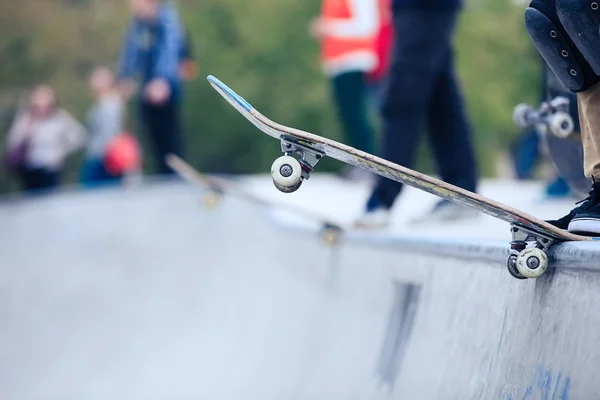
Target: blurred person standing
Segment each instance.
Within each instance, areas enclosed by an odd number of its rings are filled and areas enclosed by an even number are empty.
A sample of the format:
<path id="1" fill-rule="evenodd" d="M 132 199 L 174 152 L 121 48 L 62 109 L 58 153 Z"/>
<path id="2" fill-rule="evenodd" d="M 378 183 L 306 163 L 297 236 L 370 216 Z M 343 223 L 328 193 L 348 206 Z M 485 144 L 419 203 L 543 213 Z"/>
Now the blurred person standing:
<path id="1" fill-rule="evenodd" d="M 8 168 L 19 176 L 24 190 L 29 191 L 36 191 L 56 188 L 60 183 L 60 179 L 66 158 L 82 146 L 84 139 L 84 128 L 67 112 L 59 107 L 55 92 L 50 86 L 40 85 L 33 90 L 27 106 L 16 115 L 8 135 L 6 162 Z"/>
<path id="2" fill-rule="evenodd" d="M 172 174 L 173 172 L 165 162 L 165 157 L 169 152 L 182 157 L 182 135 L 179 111 L 182 89 L 181 60 L 185 50 L 185 33 L 178 10 L 171 2 L 159 0 L 130 0 L 130 7 L 133 17 L 126 33 L 122 47 L 118 77 L 125 95 L 130 96 L 134 90 L 133 79 L 140 74 L 140 89 L 138 95 L 141 117 L 149 133 L 156 155 L 156 162 L 159 174 Z"/>
<path id="3" fill-rule="evenodd" d="M 109 149 L 117 136 L 123 133 L 125 104 L 115 84 L 115 77 L 112 71 L 106 67 L 98 67 L 92 73 L 89 80 L 90 89 L 96 103 L 88 113 L 87 119 L 88 141 L 81 173 L 81 181 L 85 186 L 119 181 L 123 178 L 121 174 L 113 174 L 107 170 L 106 162 Z"/>
<path id="4" fill-rule="evenodd" d="M 462 0 L 392 0 L 394 44 L 388 81 L 386 85 L 382 106 L 383 128 L 382 157 L 407 168 L 414 168 L 418 148 L 420 133 L 427 130 L 441 180 L 473 192 L 476 191 L 477 177 L 476 164 L 472 141 L 471 128 L 464 109 L 463 99 L 455 72 L 452 43 L 458 16 L 462 8 Z M 403 188 L 402 184 L 379 176 L 377 183 L 366 205 L 366 213 L 354 223 L 359 227 L 372 228 L 386 227 L 389 223 L 391 208 Z M 472 210 L 442 199 L 436 204 L 429 218 L 440 220 L 450 220 L 478 215 Z"/>
<path id="5" fill-rule="evenodd" d="M 367 74 L 377 68 L 378 59 L 375 47 L 375 42 L 379 26 L 378 0 L 323 0 L 320 15 L 310 23 L 310 34 L 320 41 L 322 69 L 330 79 L 332 92 L 343 131 L 350 145 L 365 152 L 374 153 L 374 134 L 368 116 L 368 101 Z M 352 167 L 347 172 L 354 171 L 359 172 Z"/>

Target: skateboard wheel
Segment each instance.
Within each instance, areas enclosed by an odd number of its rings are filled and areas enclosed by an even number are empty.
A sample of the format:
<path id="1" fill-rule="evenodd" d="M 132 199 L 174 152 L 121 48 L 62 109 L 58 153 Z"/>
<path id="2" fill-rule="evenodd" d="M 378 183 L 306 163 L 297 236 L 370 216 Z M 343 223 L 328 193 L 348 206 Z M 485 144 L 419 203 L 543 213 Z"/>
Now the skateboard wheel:
<path id="1" fill-rule="evenodd" d="M 290 193 L 298 189 L 301 183 L 302 173 L 302 169 L 300 163 L 294 158 L 290 156 L 282 156 L 275 160 L 271 168 L 271 174 L 275 185 L 281 192 Z"/>
<path id="2" fill-rule="evenodd" d="M 219 203 L 221 199 L 221 195 L 218 192 L 214 191 L 210 191 L 204 196 L 203 201 L 204 206 L 208 208 L 215 208 Z"/>
<path id="3" fill-rule="evenodd" d="M 301 186 L 302 182 L 303 181 L 299 181 L 296 185 L 290 187 L 279 185 L 274 179 L 273 182 L 276 188 L 280 191 L 284 193 L 290 193 L 294 192 Z"/>
<path id="4" fill-rule="evenodd" d="M 518 128 L 524 129 L 530 125 L 528 121 L 528 116 L 534 109 L 530 106 L 526 104 L 519 104 L 514 108 L 513 115 L 513 119 Z"/>
<path id="5" fill-rule="evenodd" d="M 522 275 L 521 274 L 517 268 L 517 262 L 518 252 L 512 251 L 507 260 L 507 268 L 509 272 L 514 278 L 522 280 L 527 279 L 527 278 Z"/>
<path id="6" fill-rule="evenodd" d="M 321 240 L 326 246 L 335 247 L 339 242 L 340 233 L 340 229 L 336 227 L 332 226 L 326 226 L 322 229 L 321 236 Z"/>
<path id="7" fill-rule="evenodd" d="M 549 124 L 550 131 L 556 136 L 560 138 L 566 138 L 573 132 L 574 128 L 574 124 L 573 120 L 569 114 L 562 112 L 554 114 L 550 119 Z"/>
<path id="8" fill-rule="evenodd" d="M 527 248 L 517 255 L 516 263 L 519 273 L 526 278 L 535 278 L 539 277 L 545 273 L 548 265 L 547 255 L 541 249 L 535 248 Z"/>

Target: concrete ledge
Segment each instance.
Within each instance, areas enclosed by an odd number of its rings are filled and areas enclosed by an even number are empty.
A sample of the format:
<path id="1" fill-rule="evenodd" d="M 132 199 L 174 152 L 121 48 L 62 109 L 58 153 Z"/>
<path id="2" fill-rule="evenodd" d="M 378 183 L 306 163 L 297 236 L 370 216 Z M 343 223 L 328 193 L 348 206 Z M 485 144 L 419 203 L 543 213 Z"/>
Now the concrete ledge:
<path id="1" fill-rule="evenodd" d="M 463 238 L 449 238 L 430 236 L 413 236 L 382 232 L 361 232 L 351 231 L 344 234 L 342 245 L 352 245 L 361 244 L 374 247 L 382 247 L 406 253 L 422 254 L 485 261 L 506 262 L 509 252 L 510 235 L 507 235 L 506 241 L 496 240 L 482 240 Z M 565 242 L 554 245 L 550 250 L 548 255 L 554 266 L 559 266 L 563 268 L 572 268 L 592 270 L 600 270 L 600 240 L 598 243 L 592 242 Z M 267 214 L 273 222 L 288 229 L 293 229 L 313 235 L 317 235 L 320 228 L 317 224 L 303 224 L 281 218 L 277 213 L 269 212 Z"/>

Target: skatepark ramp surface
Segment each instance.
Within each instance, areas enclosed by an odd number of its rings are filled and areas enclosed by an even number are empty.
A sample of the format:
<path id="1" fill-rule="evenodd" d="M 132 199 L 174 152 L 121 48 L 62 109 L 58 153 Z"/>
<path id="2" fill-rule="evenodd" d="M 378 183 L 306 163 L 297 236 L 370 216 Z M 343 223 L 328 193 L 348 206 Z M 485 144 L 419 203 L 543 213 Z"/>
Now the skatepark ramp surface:
<path id="1" fill-rule="evenodd" d="M 228 196 L 213 210 L 201 206 L 202 188 L 165 181 L 127 190 L 105 189 L 0 203 L 0 387 L 2 399 L 37 399 L 351 399 L 598 399 L 600 392 L 595 373 L 600 367 L 600 305 L 599 286 L 600 250 L 594 243 L 561 245 L 551 255 L 557 266 L 537 280 L 517 281 L 505 271 L 507 241 L 449 237 L 348 233 L 336 247 L 325 247 L 312 230 L 284 223 L 270 211 Z"/>

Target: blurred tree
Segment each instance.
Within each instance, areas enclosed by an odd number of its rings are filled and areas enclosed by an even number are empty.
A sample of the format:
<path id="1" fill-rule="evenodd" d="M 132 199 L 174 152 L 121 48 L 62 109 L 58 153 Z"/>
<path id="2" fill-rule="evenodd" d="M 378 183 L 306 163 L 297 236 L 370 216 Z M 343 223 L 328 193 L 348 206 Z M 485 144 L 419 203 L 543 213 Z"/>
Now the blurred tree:
<path id="1" fill-rule="evenodd" d="M 279 151 L 279 143 L 261 134 L 219 96 L 203 78 L 210 73 L 217 76 L 237 91 L 266 115 L 279 122 L 340 140 L 339 129 L 330 104 L 329 87 L 319 68 L 317 44 L 307 34 L 307 23 L 318 11 L 321 1 L 257 0 L 250 2 L 238 0 L 178 0 L 178 4 L 193 40 L 193 51 L 200 70 L 200 77 L 186 86 L 184 112 L 187 158 L 194 165 L 205 171 L 235 173 L 266 173 Z M 121 38 L 129 17 L 124 0 L 21 0 L 5 2 L 0 19 L 0 112 L 0 151 L 4 149 L 4 137 L 19 94 L 36 83 L 48 81 L 56 88 L 65 107 L 80 117 L 90 104 L 87 88 L 87 75 L 93 66 L 99 64 L 114 65 Z M 458 65 L 473 122 L 481 168 L 488 175 L 493 173 L 496 152 L 508 144 L 517 132 L 512 123 L 512 106 L 523 101 L 536 101 L 539 92 L 540 74 L 537 56 L 523 27 L 523 6 L 518 6 L 511 0 L 474 0 L 467 4 L 457 40 Z M 0 192 L 14 189 L 14 181 L 0 169 Z M 67 180 L 74 181 L 78 175 L 79 159 L 70 160 Z M 322 162 L 320 171 L 339 169 L 339 163 L 330 160 Z M 425 154 L 418 169 L 432 172 Z M 136 110 L 131 108 L 133 122 Z M 148 173 L 154 168 L 147 164 Z"/>

